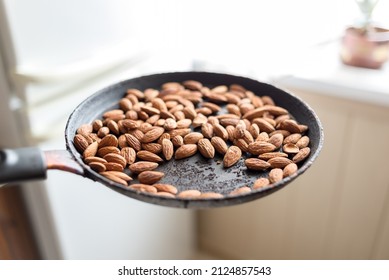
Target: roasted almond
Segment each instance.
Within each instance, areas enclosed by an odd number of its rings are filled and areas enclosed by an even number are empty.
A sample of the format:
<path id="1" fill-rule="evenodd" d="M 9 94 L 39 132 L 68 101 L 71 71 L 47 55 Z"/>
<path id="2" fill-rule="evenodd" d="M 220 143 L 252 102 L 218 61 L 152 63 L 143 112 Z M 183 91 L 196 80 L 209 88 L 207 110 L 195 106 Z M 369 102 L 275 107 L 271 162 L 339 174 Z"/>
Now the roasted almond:
<path id="1" fill-rule="evenodd" d="M 293 162 L 289 164 L 284 167 L 283 172 L 283 177 L 287 177 L 292 175 L 293 174 L 297 172 L 298 168 L 298 166 L 294 163 Z"/>
<path id="2" fill-rule="evenodd" d="M 141 143 L 134 135 L 127 133 L 129 134 L 125 134 L 126 140 L 127 140 L 127 144 L 131 147 L 136 151 L 140 151 L 141 149 Z"/>
<path id="3" fill-rule="evenodd" d="M 282 146 L 284 138 L 282 134 L 280 133 L 278 133 L 273 135 L 269 138 L 268 142 L 272 144 L 277 148 L 275 149 L 279 149 Z"/>
<path id="4" fill-rule="evenodd" d="M 117 163 L 123 166 L 124 168 L 127 164 L 127 162 L 125 158 L 119 154 L 113 153 L 107 153 L 103 158 L 108 162 L 112 162 Z"/>
<path id="5" fill-rule="evenodd" d="M 90 124 L 82 124 L 77 130 L 77 134 L 80 134 L 84 136 L 88 136 L 89 134 L 93 132 L 93 126 Z"/>
<path id="6" fill-rule="evenodd" d="M 266 161 L 272 158 L 277 157 L 283 157 L 287 158 L 288 156 L 288 154 L 281 152 L 271 152 L 267 153 L 264 153 L 259 155 L 258 158 Z"/>
<path id="7" fill-rule="evenodd" d="M 197 151 L 197 145 L 195 144 L 184 144 L 177 149 L 175 153 L 175 159 L 181 159 L 189 157 L 194 155 Z"/>
<path id="8" fill-rule="evenodd" d="M 253 185 L 253 189 L 260 189 L 265 187 L 269 185 L 270 183 L 269 179 L 264 177 L 260 177 L 262 178 L 259 178 L 255 181 Z"/>
<path id="9" fill-rule="evenodd" d="M 199 152 L 206 158 L 214 158 L 215 153 L 215 149 L 211 143 L 209 139 L 205 138 L 204 139 L 200 139 L 197 144 Z"/>
<path id="10" fill-rule="evenodd" d="M 129 147 L 125 147 L 121 149 L 120 154 L 126 161 L 127 164 L 131 164 L 135 162 L 136 158 L 136 152 L 133 148 Z"/>
<path id="11" fill-rule="evenodd" d="M 226 143 L 221 137 L 215 136 L 211 138 L 211 143 L 214 147 L 217 152 L 223 155 L 227 152 L 228 148 L 227 144 Z"/>
<path id="12" fill-rule="evenodd" d="M 163 138 L 161 148 L 162 146 L 162 152 L 166 160 L 170 160 L 173 156 L 174 152 L 173 142 L 168 139 L 164 139 Z"/>
<path id="13" fill-rule="evenodd" d="M 173 194 L 177 194 L 178 191 L 176 187 L 172 185 L 168 184 L 165 184 L 159 183 L 157 184 L 153 184 L 153 185 L 158 191 L 159 192 L 165 192 Z"/>
<path id="14" fill-rule="evenodd" d="M 183 141 L 184 139 L 184 144 L 197 144 L 197 143 L 200 139 L 204 138 L 203 134 L 202 134 L 198 132 L 192 132 L 184 136 Z"/>
<path id="15" fill-rule="evenodd" d="M 202 194 L 198 197 L 201 199 L 219 199 L 224 198 L 224 195 L 219 193 L 213 192 L 203 192 L 205 193 L 200 193 Z"/>
<path id="16" fill-rule="evenodd" d="M 154 141 L 158 139 L 164 132 L 165 131 L 164 128 L 160 127 L 153 127 L 153 128 L 146 132 L 141 140 L 142 143 L 149 143 Z"/>
<path id="17" fill-rule="evenodd" d="M 282 180 L 283 178 L 283 170 L 279 168 L 276 168 L 272 169 L 269 173 L 269 179 L 270 183 L 276 183 Z"/>
<path id="18" fill-rule="evenodd" d="M 107 171 L 123 171 L 124 169 L 123 165 L 115 162 L 108 162 L 103 164 L 105 165 Z"/>
<path id="19" fill-rule="evenodd" d="M 89 163 L 89 165 L 94 171 L 99 172 L 97 173 L 104 172 L 106 169 L 106 165 L 105 167 L 104 163 L 94 161 L 94 162 Z"/>
<path id="20" fill-rule="evenodd" d="M 79 152 L 82 153 L 86 150 L 85 149 L 89 146 L 88 142 L 83 135 L 79 134 L 76 134 L 73 140 L 74 144 L 74 145 Z"/>
<path id="21" fill-rule="evenodd" d="M 125 173 L 124 172 L 116 171 L 107 171 L 100 173 L 100 174 L 104 176 L 108 174 L 113 175 L 123 180 L 127 181 L 131 181 L 133 179 Z"/>
<path id="22" fill-rule="evenodd" d="M 303 136 L 299 133 L 293 133 L 286 137 L 285 138 L 283 142 L 283 144 L 296 144 L 302 137 Z"/>
<path id="23" fill-rule="evenodd" d="M 293 161 L 285 157 L 275 157 L 270 159 L 268 161 L 269 165 L 270 163 L 271 168 L 283 168 L 289 164 Z"/>
<path id="24" fill-rule="evenodd" d="M 91 143 L 84 151 L 83 154 L 84 159 L 85 158 L 92 157 L 96 155 L 98 148 L 98 143 L 96 142 Z"/>
<path id="25" fill-rule="evenodd" d="M 141 148 L 152 153 L 157 154 L 161 153 L 162 151 L 162 145 L 158 143 L 143 143 L 141 146 L 143 147 Z M 163 138 L 161 141 L 162 142 Z M 170 139 L 170 136 L 169 137 Z"/>
<path id="26" fill-rule="evenodd" d="M 105 146 L 107 147 L 103 147 L 99 149 L 98 148 L 97 155 L 97 156 L 102 157 L 103 157 L 107 154 L 111 153 L 115 153 L 120 154 L 120 150 L 116 147 L 110 146 Z"/>
<path id="27" fill-rule="evenodd" d="M 233 196 L 237 195 L 241 195 L 251 193 L 252 189 L 246 186 L 242 186 L 244 187 L 240 187 L 230 192 L 229 195 Z"/>
<path id="28" fill-rule="evenodd" d="M 301 149 L 307 147 L 309 144 L 310 140 L 308 136 L 304 136 L 302 137 L 296 142 L 296 146 Z"/>
<path id="29" fill-rule="evenodd" d="M 139 174 L 138 177 L 139 182 L 143 184 L 149 184 L 151 185 L 157 182 L 163 178 L 165 174 L 163 172 L 153 171 L 144 171 Z"/>
<path id="30" fill-rule="evenodd" d="M 240 148 L 236 146 L 232 145 L 227 150 L 227 151 L 224 156 L 223 161 L 223 166 L 226 168 L 230 167 L 238 162 L 242 155 L 242 152 Z"/>
<path id="31" fill-rule="evenodd" d="M 99 173 L 108 179 L 120 184 L 125 185 L 123 186 L 128 186 L 128 185 L 127 181 L 122 179 L 115 175 L 109 172 L 111 172 L 112 171 L 106 172 Z"/>
<path id="32" fill-rule="evenodd" d="M 299 126 L 296 121 L 288 119 L 283 121 L 279 124 L 278 129 L 286 130 L 293 134 L 294 133 L 301 133 Z"/>
<path id="33" fill-rule="evenodd" d="M 150 152 L 146 150 L 142 150 L 138 152 L 137 153 L 137 158 L 138 158 L 145 161 L 155 162 L 160 163 L 158 162 L 163 162 L 163 159 L 154 153 Z"/>
<path id="34" fill-rule="evenodd" d="M 158 163 L 145 161 L 139 161 L 134 163 L 129 166 L 130 171 L 134 173 L 141 173 L 141 172 L 153 170 L 157 168 L 158 167 Z"/>
<path id="35" fill-rule="evenodd" d="M 299 148 L 294 144 L 290 143 L 289 144 L 285 144 L 282 149 L 285 153 L 292 154 L 297 153 L 299 152 Z"/>
<path id="36" fill-rule="evenodd" d="M 197 190 L 192 189 L 190 190 L 181 191 L 177 196 L 178 198 L 182 198 L 187 199 L 196 198 L 200 196 L 201 194 L 201 192 Z"/>
<path id="37" fill-rule="evenodd" d="M 157 193 L 157 189 L 153 186 L 146 184 L 131 184 L 130 187 L 131 188 L 137 191 L 143 192 L 150 193 L 154 194 Z"/>
<path id="38" fill-rule="evenodd" d="M 263 153 L 273 152 L 276 148 L 273 144 L 265 142 L 260 142 L 256 141 L 251 143 L 248 145 L 248 150 L 251 154 L 255 155 L 259 155 Z"/>
<path id="39" fill-rule="evenodd" d="M 307 158 L 310 153 L 310 149 L 309 147 L 305 147 L 298 151 L 298 153 L 294 156 L 292 160 L 293 160 L 293 162 L 297 163 L 302 161 L 303 160 Z"/>
<path id="40" fill-rule="evenodd" d="M 270 163 L 267 162 L 263 160 L 256 158 L 248 158 L 245 160 L 245 164 L 248 169 L 255 170 L 265 170 L 269 168 L 271 166 Z"/>

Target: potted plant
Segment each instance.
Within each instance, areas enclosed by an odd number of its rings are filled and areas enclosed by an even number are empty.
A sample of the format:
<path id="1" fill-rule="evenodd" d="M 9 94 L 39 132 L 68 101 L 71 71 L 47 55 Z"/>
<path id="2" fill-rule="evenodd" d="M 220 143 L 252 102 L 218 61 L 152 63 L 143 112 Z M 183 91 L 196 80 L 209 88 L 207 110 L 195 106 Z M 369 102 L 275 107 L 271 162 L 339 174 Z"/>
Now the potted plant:
<path id="1" fill-rule="evenodd" d="M 355 0 L 361 13 L 361 20 L 358 25 L 347 28 L 342 39 L 341 50 L 340 54 L 342 62 L 347 65 L 376 69 L 381 68 L 384 63 L 389 59 L 389 30 L 378 26 L 372 22 L 372 14 L 379 0 Z"/>

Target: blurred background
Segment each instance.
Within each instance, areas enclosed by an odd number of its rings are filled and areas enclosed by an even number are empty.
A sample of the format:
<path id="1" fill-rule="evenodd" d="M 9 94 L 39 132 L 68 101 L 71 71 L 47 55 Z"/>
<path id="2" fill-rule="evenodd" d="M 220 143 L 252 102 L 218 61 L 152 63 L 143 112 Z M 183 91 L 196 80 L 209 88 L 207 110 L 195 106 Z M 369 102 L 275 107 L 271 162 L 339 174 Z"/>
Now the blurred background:
<path id="1" fill-rule="evenodd" d="M 271 83 L 299 95 L 316 111 L 324 125 L 325 141 L 321 155 L 308 172 L 280 192 L 248 204 L 217 209 L 193 211 L 151 205 L 124 197 L 88 179 L 58 171 L 48 171 L 48 179 L 0 188 L 0 259 L 301 259 L 389 259 L 389 67 L 386 62 L 378 70 L 342 64 L 344 53 L 342 39 L 347 27 L 358 25 L 363 19 L 356 0 L 338 0 L 208 1 L 148 0 L 142 1 L 104 0 L 0 0 L 0 148 L 8 148 L 39 145 L 44 150 L 65 148 L 63 133 L 68 116 L 81 101 L 99 89 L 122 80 L 152 73 L 193 70 L 231 73 Z M 380 0 L 375 6 L 373 20 L 389 28 L 389 0 Z M 380 50 L 367 53 L 374 59 L 385 57 L 388 48 L 386 42 L 380 42 Z"/>

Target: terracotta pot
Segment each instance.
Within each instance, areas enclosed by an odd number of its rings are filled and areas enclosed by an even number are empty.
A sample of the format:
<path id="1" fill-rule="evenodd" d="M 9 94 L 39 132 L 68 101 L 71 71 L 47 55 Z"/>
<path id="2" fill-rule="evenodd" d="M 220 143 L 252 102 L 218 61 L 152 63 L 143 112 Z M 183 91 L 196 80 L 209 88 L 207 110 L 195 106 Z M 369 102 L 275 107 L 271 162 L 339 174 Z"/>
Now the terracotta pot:
<path id="1" fill-rule="evenodd" d="M 372 28 L 372 30 L 367 32 L 361 29 L 353 27 L 346 28 L 346 30 L 342 40 L 340 56 L 343 63 L 347 65 L 375 69 L 379 69 L 389 59 L 389 30 L 387 29 L 376 27 Z"/>

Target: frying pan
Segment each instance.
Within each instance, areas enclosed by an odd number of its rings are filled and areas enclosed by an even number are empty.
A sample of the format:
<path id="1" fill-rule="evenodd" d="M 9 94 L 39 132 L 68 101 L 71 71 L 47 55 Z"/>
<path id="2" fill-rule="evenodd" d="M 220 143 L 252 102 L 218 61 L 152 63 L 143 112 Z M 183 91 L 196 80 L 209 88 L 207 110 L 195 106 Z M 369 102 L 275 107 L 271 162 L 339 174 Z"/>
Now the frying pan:
<path id="1" fill-rule="evenodd" d="M 262 198 L 279 190 L 304 173 L 312 164 L 317 157 L 323 145 L 323 128 L 315 112 L 303 101 L 299 98 L 274 86 L 251 79 L 233 75 L 204 72 L 177 72 L 150 75 L 127 80 L 114 84 L 95 93 L 78 105 L 69 117 L 65 130 L 66 150 L 42 152 L 40 149 L 32 147 L 11 150 L 7 149 L 0 150 L 0 183 L 15 181 L 46 178 L 47 169 L 59 169 L 83 176 L 97 182 L 121 194 L 144 202 L 166 206 L 184 208 L 202 208 L 219 207 L 239 204 Z M 286 108 L 297 122 L 307 125 L 309 129 L 306 134 L 310 139 L 310 146 L 311 152 L 307 159 L 299 165 L 298 171 L 293 175 L 285 178 L 281 181 L 259 190 L 254 190 L 250 193 L 232 196 L 226 195 L 233 190 L 246 185 L 251 186 L 257 178 L 267 176 L 268 172 L 253 172 L 246 169 L 243 158 L 233 167 L 226 169 L 220 163 L 223 158 L 217 156 L 213 159 L 205 159 L 198 153 L 194 156 L 180 160 L 171 160 L 160 165 L 157 170 L 164 172 L 165 176 L 161 182 L 174 185 L 181 191 L 188 189 L 197 189 L 203 192 L 217 192 L 225 194 L 225 198 L 218 198 L 198 199 L 161 197 L 127 188 L 100 175 L 84 163 L 81 156 L 74 146 L 73 141 L 77 128 L 81 125 L 102 117 L 103 112 L 113 109 L 118 108 L 118 102 L 124 95 L 128 88 L 136 88 L 142 90 L 149 88 L 159 88 L 165 82 L 181 82 L 186 80 L 196 80 L 211 88 L 218 85 L 239 84 L 258 95 L 267 95 L 273 98 L 277 105 Z"/>

